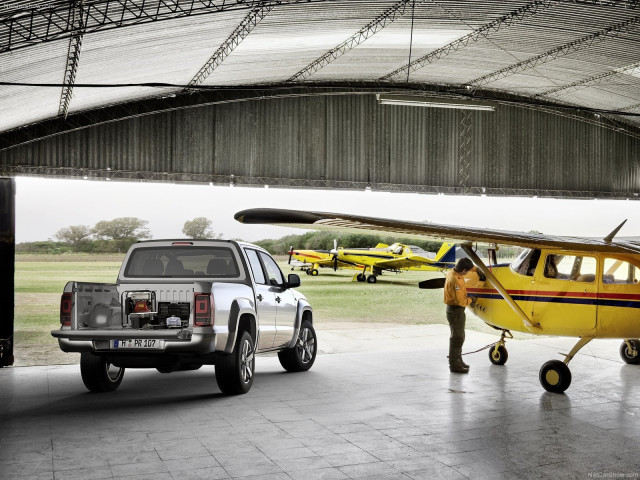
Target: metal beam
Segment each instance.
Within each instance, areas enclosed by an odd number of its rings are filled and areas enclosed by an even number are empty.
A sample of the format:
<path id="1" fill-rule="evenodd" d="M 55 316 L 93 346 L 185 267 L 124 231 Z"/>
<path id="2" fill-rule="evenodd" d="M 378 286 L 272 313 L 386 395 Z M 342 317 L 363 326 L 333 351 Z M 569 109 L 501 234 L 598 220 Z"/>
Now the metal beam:
<path id="1" fill-rule="evenodd" d="M 255 7 L 242 21 L 239 25 L 203 66 L 188 84 L 189 87 L 200 85 L 251 32 L 276 6 L 273 4 L 265 4 L 267 5 Z"/>
<path id="2" fill-rule="evenodd" d="M 482 260 L 478 257 L 469 244 L 462 243 L 460 247 L 474 263 L 487 279 L 491 285 L 495 288 L 506 302 L 520 319 L 527 330 L 539 334 L 543 331 L 539 324 L 533 322 L 524 312 L 516 302 L 488 268 L 484 264 Z"/>
<path id="3" fill-rule="evenodd" d="M 628 66 L 623 69 L 617 69 L 589 77 L 572 83 L 567 85 L 561 86 L 533 95 L 533 98 L 550 96 L 561 91 L 572 89 L 577 89 L 592 83 L 599 82 L 602 80 L 614 77 L 622 76 L 629 70 L 640 67 L 640 62 Z"/>
<path id="4" fill-rule="evenodd" d="M 469 110 L 463 110 L 459 112 L 460 124 L 458 134 L 458 186 L 462 192 L 466 192 L 469 187 L 470 171 L 472 151 L 472 131 L 473 119 Z"/>
<path id="5" fill-rule="evenodd" d="M 390 80 L 394 77 L 400 76 L 404 77 L 408 74 L 415 71 L 468 45 L 489 36 L 492 32 L 496 32 L 504 26 L 509 26 L 517 21 L 521 21 L 536 14 L 539 10 L 549 8 L 554 2 L 553 0 L 537 0 L 529 4 L 519 8 L 483 26 L 462 37 L 411 62 L 407 65 L 399 68 L 380 78 L 380 80 Z"/>
<path id="6" fill-rule="evenodd" d="M 481 86 L 531 68 L 544 63 L 548 62 L 590 46 L 596 42 L 602 41 L 612 36 L 635 29 L 640 25 L 640 15 L 630 19 L 568 43 L 528 59 L 509 66 L 497 71 L 475 79 L 466 84 L 473 86 Z"/>
<path id="7" fill-rule="evenodd" d="M 82 179 L 89 181 L 113 181 L 200 184 L 241 187 L 264 187 L 362 190 L 369 189 L 373 191 L 452 195 L 542 197 L 577 199 L 613 199 L 640 200 L 640 193 L 623 192 L 583 191 L 540 189 L 497 188 L 468 186 L 464 188 L 432 185 L 419 185 L 373 182 L 272 177 L 229 175 L 220 175 L 203 173 L 117 170 L 102 168 L 52 167 L 25 165 L 6 165 L 0 165 L 0 176 L 40 176 Z"/>
<path id="8" fill-rule="evenodd" d="M 412 84 L 397 87 L 385 82 L 324 82 L 311 85 L 253 85 L 230 87 L 206 87 L 194 94 L 163 98 L 159 97 L 114 105 L 100 109 L 74 113 L 66 119 L 59 118 L 47 120 L 31 125 L 0 133 L 0 153 L 49 138 L 109 123 L 172 111 L 238 102 L 287 98 L 335 95 L 371 95 L 379 93 L 418 94 L 441 98 L 470 98 L 478 100 L 489 100 L 502 104 L 543 111 L 567 118 L 600 126 L 634 138 L 640 138 L 640 127 L 634 124 L 619 122 L 609 124 L 595 118 L 594 114 L 607 115 L 616 115 L 618 111 L 605 111 L 580 107 L 525 97 L 494 90 L 474 90 L 472 95 L 464 88 L 444 85 Z M 178 85 L 172 90 L 178 93 L 187 85 Z M 634 118 L 640 114 L 630 113 Z"/>
<path id="9" fill-rule="evenodd" d="M 70 103 L 73 93 L 73 88 L 77 71 L 84 32 L 83 5 L 85 0 L 77 0 L 73 2 L 74 6 L 71 20 L 75 27 L 75 31 L 69 40 L 67 59 L 59 107 L 58 115 L 67 118 Z"/>
<path id="10" fill-rule="evenodd" d="M 407 5 L 413 0 L 401 0 L 393 6 L 385 11 L 352 36 L 327 52 L 288 79 L 287 82 L 294 82 L 304 80 L 335 60 L 362 43 L 379 31 L 395 21 L 399 17 L 404 15 Z"/>
<path id="11" fill-rule="evenodd" d="M 85 0 L 85 9 L 83 14 L 86 33 L 171 19 L 236 10 L 243 10 L 261 7 L 325 2 L 328 0 L 142 0 Z M 0 11 L 0 53 L 72 36 L 74 32 L 73 12 L 74 8 L 73 3 L 59 0 L 53 0 L 46 2 L 26 2 L 28 8 L 20 8 L 23 2 L 15 2 L 15 9 L 10 5 Z"/>
<path id="12" fill-rule="evenodd" d="M 14 362 L 14 320 L 15 314 L 14 310 L 15 304 L 14 295 L 15 279 L 15 189 L 15 180 L 11 178 L 0 178 L 0 286 L 0 303 L 3 309 L 3 313 L 0 317 L 0 367 L 11 366 Z"/>

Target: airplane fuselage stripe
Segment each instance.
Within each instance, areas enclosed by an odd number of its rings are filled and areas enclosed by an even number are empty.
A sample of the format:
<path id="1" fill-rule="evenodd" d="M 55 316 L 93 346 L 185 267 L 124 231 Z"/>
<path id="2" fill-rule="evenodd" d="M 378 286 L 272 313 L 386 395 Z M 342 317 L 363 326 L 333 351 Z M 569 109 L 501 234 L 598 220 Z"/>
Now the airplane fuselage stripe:
<path id="1" fill-rule="evenodd" d="M 562 303 L 619 307 L 636 308 L 640 308 L 640 295 L 634 294 L 623 294 L 572 292 L 532 291 L 510 290 L 508 292 L 514 300 L 526 302 L 527 301 L 553 303 Z M 471 288 L 467 290 L 469 294 L 478 298 L 483 298 L 497 300 L 502 300 L 501 296 L 496 290 L 488 289 L 477 289 Z"/>

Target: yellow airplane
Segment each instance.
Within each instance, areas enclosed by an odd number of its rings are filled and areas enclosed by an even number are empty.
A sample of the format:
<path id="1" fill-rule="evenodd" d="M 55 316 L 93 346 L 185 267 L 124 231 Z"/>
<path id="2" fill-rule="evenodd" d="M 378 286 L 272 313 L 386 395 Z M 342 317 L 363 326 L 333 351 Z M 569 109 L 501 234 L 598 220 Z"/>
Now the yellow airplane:
<path id="1" fill-rule="evenodd" d="M 317 276 L 321 267 L 329 267 L 335 270 L 338 268 L 354 268 L 354 265 L 341 264 L 333 252 L 337 249 L 337 243 L 334 239 L 334 246 L 333 250 L 301 250 L 295 249 L 291 246 L 288 253 L 289 257 L 288 263 L 294 266 L 298 266 L 304 269 L 308 275 Z"/>
<path id="2" fill-rule="evenodd" d="M 503 332 L 500 340 L 489 349 L 489 358 L 493 364 L 502 365 L 508 360 L 505 339 L 511 337 L 510 331 L 580 338 L 563 360 L 551 360 L 542 365 L 539 374 L 540 383 L 549 392 L 562 393 L 569 387 L 572 378 L 568 365 L 580 349 L 596 338 L 623 338 L 620 351 L 623 362 L 640 365 L 640 238 L 614 238 L 627 220 L 602 239 L 554 236 L 383 219 L 344 214 L 265 209 L 253 209 L 236 213 L 235 218 L 244 223 L 296 224 L 304 228 L 342 227 L 392 232 L 403 234 L 462 240 L 460 246 L 482 273 L 467 281 L 469 293 L 477 298 L 471 309 L 483 322 Z M 521 255 L 509 265 L 486 265 L 474 252 L 471 242 L 482 242 L 526 247 Z M 441 278 L 421 282 L 421 288 L 437 288 L 443 285 Z"/>
<path id="3" fill-rule="evenodd" d="M 455 243 L 444 243 L 437 253 L 428 252 L 417 246 L 396 243 L 388 245 L 382 243 L 373 248 L 356 248 L 350 249 L 340 248 L 332 251 L 339 262 L 363 267 L 363 272 L 356 276 L 357 281 L 372 283 L 376 283 L 377 277 L 383 270 L 398 271 L 406 270 L 417 271 L 439 271 L 452 268 L 456 263 Z M 366 276 L 367 269 L 372 273 Z"/>
<path id="4" fill-rule="evenodd" d="M 455 265 L 455 243 L 444 243 L 437 253 L 428 252 L 419 247 L 396 243 L 389 245 L 381 243 L 373 248 L 355 248 L 351 249 L 339 248 L 334 240 L 334 248 L 330 250 L 294 250 L 292 246 L 289 252 L 289 264 L 294 257 L 299 262 L 310 265 L 306 272 L 314 276 L 318 275 L 318 267 L 362 269 L 362 273 L 357 274 L 355 279 L 360 282 L 376 283 L 377 277 L 383 270 L 398 271 L 404 270 L 423 271 L 438 271 L 451 268 Z M 367 270 L 371 272 L 370 276 L 366 274 Z"/>

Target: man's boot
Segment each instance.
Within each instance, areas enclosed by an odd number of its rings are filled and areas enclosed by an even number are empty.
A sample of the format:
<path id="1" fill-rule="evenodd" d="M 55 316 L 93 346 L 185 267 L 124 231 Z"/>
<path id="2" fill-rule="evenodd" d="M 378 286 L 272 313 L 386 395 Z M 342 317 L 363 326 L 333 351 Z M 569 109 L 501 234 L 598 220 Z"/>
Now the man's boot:
<path id="1" fill-rule="evenodd" d="M 465 374 L 469 372 L 469 369 L 464 367 L 461 363 L 453 363 L 455 364 L 450 364 L 450 372 L 455 373 L 460 373 Z"/>
<path id="2" fill-rule="evenodd" d="M 463 361 L 461 357 L 460 359 L 460 362 L 463 367 L 467 369 L 470 369 L 470 366 Z"/>
<path id="3" fill-rule="evenodd" d="M 450 356 L 450 372 L 455 373 L 463 373 L 465 374 L 469 372 L 469 368 L 464 366 L 464 365 L 460 356 L 456 355 L 452 356 Z"/>

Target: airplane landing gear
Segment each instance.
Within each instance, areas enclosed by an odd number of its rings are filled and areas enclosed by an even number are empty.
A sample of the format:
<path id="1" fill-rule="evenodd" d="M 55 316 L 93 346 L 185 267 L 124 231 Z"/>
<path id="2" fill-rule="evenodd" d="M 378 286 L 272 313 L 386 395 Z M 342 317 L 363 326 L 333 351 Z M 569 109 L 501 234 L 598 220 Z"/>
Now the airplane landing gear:
<path id="1" fill-rule="evenodd" d="M 366 278 L 364 274 L 359 274 L 356 276 L 356 280 L 359 282 L 365 282 L 366 280 Z"/>
<path id="2" fill-rule="evenodd" d="M 541 368 L 539 374 L 539 380 L 544 389 L 553 393 L 562 393 L 570 386 L 572 377 L 569 369 L 568 364 L 579 350 L 593 339 L 590 337 L 582 337 L 577 343 L 566 357 L 564 361 L 552 360 L 545 363 Z"/>
<path id="3" fill-rule="evenodd" d="M 497 344 L 489 350 L 489 358 L 492 364 L 497 365 L 504 365 L 508 358 L 508 354 L 507 350 L 504 345 Z"/>
<path id="4" fill-rule="evenodd" d="M 367 282 L 372 284 L 377 282 L 377 277 L 375 275 L 371 275 L 367 277 Z"/>
<path id="5" fill-rule="evenodd" d="M 570 370 L 564 362 L 557 360 L 552 360 L 545 363 L 540 369 L 539 378 L 541 384 L 545 390 L 554 393 L 562 393 L 569 387 L 572 378 Z"/>
<path id="6" fill-rule="evenodd" d="M 640 364 L 640 339 L 630 339 L 625 341 L 621 344 L 620 351 L 620 355 L 623 361 L 628 364 L 636 365 Z"/>
<path id="7" fill-rule="evenodd" d="M 508 358 L 508 353 L 505 345 L 506 343 L 505 339 L 508 338 L 512 339 L 513 335 L 507 330 L 503 330 L 500 340 L 492 347 L 489 350 L 489 359 L 493 365 L 504 365 Z"/>

